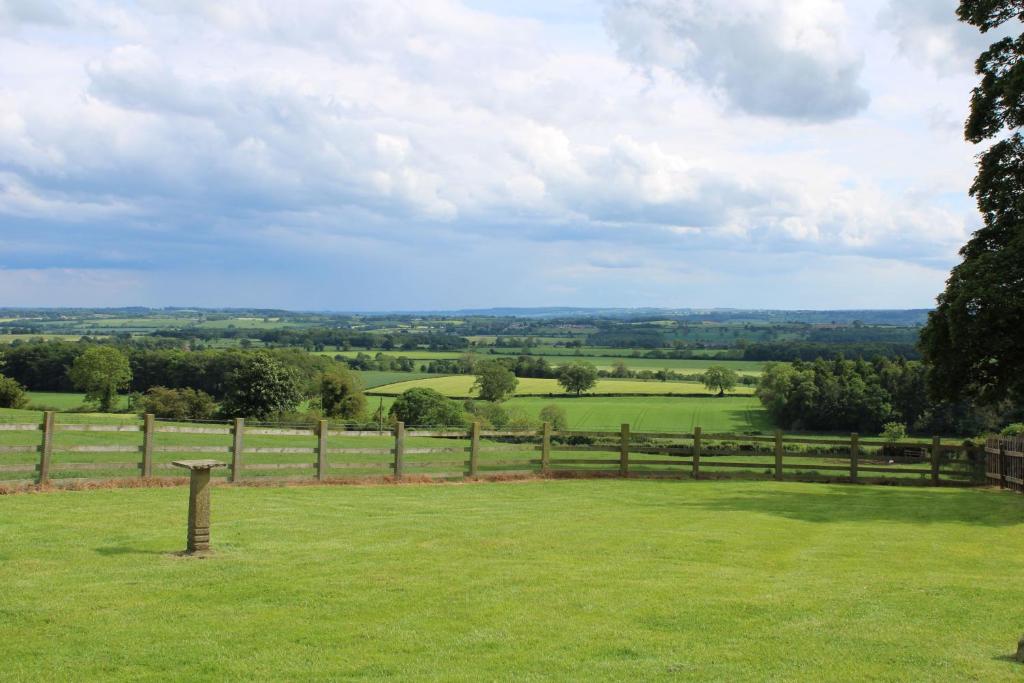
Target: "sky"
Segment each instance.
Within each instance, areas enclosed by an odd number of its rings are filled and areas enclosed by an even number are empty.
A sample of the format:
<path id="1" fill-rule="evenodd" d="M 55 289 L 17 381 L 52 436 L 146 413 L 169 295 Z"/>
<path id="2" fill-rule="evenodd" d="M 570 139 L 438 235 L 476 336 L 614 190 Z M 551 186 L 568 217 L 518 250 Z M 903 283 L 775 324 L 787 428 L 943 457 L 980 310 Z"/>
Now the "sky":
<path id="1" fill-rule="evenodd" d="M 980 218 L 968 193 L 979 148 L 962 141 L 976 55 L 995 38 L 955 21 L 956 0 L 238 0 L 135 0 L 131 2 L 0 0 L 0 306 L 221 306 L 326 310 L 410 310 L 532 306 L 821 309 L 930 307 Z"/>

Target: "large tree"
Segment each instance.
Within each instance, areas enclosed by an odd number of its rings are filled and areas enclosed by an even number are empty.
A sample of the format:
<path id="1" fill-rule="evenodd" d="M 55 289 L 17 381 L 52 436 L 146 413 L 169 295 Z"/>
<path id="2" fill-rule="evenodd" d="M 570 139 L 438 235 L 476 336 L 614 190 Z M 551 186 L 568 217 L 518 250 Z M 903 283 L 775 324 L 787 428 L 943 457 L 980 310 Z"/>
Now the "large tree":
<path id="1" fill-rule="evenodd" d="M 228 375 L 226 391 L 222 404 L 222 411 L 227 415 L 233 417 L 249 417 L 264 420 L 281 413 L 294 410 L 303 398 L 299 376 L 291 368 L 284 365 L 268 353 L 259 352 L 249 356 L 233 371 Z"/>
<path id="2" fill-rule="evenodd" d="M 466 421 L 465 416 L 459 404 L 430 388 L 416 387 L 405 391 L 395 399 L 389 412 L 396 419 L 403 422 L 408 426 L 425 427 L 451 427 L 464 425 Z"/>
<path id="3" fill-rule="evenodd" d="M 324 416 L 352 420 L 358 419 L 365 413 L 366 401 L 358 376 L 344 368 L 336 367 L 325 373 L 322 377 L 320 386 L 321 406 Z"/>
<path id="4" fill-rule="evenodd" d="M 132 379 L 132 373 L 127 356 L 118 349 L 111 346 L 92 346 L 76 358 L 68 372 L 69 377 L 75 387 L 85 392 L 87 400 L 97 403 L 100 411 L 109 412 L 114 408 L 119 390 L 127 389 Z"/>
<path id="5" fill-rule="evenodd" d="M 1024 139 L 1019 132 L 1024 123 L 1024 35 L 1004 38 L 992 44 L 975 63 L 980 82 L 972 93 L 970 113 L 965 128 L 965 139 L 976 144 L 993 139 L 997 141 L 979 156 L 978 173 L 970 191 L 977 201 L 985 224 L 961 250 L 962 262 L 954 268 L 921 336 L 921 349 L 930 369 L 930 386 L 934 397 L 949 400 L 972 398 L 984 403 L 1024 397 L 1024 278 Z M 986 32 L 1012 19 L 1024 18 L 1024 0 L 962 0 L 957 13 L 960 19 Z"/>
<path id="6" fill-rule="evenodd" d="M 502 362 L 495 360 L 481 362 L 476 364 L 476 379 L 472 388 L 477 391 L 480 399 L 487 401 L 499 402 L 505 400 L 513 395 L 518 385 L 518 380 L 515 374 Z"/>
<path id="7" fill-rule="evenodd" d="M 731 391 L 739 381 L 738 373 L 727 367 L 719 365 L 709 366 L 702 377 L 702 382 L 705 387 L 712 391 L 718 391 L 718 396 L 724 396 L 727 391 Z"/>
<path id="8" fill-rule="evenodd" d="M 590 389 L 595 386 L 597 379 L 597 370 L 591 363 L 580 361 L 563 366 L 559 369 L 558 380 L 559 384 L 568 392 L 574 392 L 578 397 L 581 393 Z"/>

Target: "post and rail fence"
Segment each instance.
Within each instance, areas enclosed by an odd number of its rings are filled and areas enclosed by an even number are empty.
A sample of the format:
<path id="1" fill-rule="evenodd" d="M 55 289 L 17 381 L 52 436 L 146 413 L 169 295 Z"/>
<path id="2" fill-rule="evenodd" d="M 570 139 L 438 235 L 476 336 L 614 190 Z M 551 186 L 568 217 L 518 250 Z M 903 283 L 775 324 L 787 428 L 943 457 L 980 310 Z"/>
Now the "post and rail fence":
<path id="1" fill-rule="evenodd" d="M 981 452 L 969 444 L 948 444 L 939 439 L 886 443 L 852 434 L 846 438 L 808 436 L 713 434 L 696 427 L 688 432 L 639 432 L 624 423 L 618 431 L 555 430 L 546 422 L 540 430 L 489 430 L 474 422 L 468 429 L 408 427 L 402 423 L 387 431 L 369 431 L 321 422 L 309 426 L 253 423 L 240 419 L 220 423 L 158 420 L 151 415 L 126 423 L 78 423 L 78 416 L 46 412 L 41 422 L 0 422 L 0 480 L 5 486 L 75 481 L 106 481 L 135 477 L 152 480 L 168 476 L 174 459 L 200 454 L 223 461 L 228 482 L 292 479 L 315 481 L 362 479 L 417 480 L 528 476 L 716 478 L 746 476 L 785 479 L 937 485 L 975 485 L 996 478 L 1006 487 L 1024 491 L 1024 441 L 986 447 L 984 468 Z M 893 458 L 897 452 L 910 457 Z"/>
<path id="2" fill-rule="evenodd" d="M 985 471 L 986 479 L 1004 489 L 1024 493 L 1024 437 L 994 437 L 987 440 L 985 446 Z"/>

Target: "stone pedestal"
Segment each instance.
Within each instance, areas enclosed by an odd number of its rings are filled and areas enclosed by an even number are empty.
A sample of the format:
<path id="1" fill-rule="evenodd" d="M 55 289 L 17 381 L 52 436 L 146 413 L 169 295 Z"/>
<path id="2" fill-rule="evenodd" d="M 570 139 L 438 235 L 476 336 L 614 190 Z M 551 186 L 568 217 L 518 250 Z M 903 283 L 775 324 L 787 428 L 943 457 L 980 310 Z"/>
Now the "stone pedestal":
<path id="1" fill-rule="evenodd" d="M 190 487 L 187 546 L 186 554 L 193 555 L 202 555 L 208 553 L 210 549 L 210 484 L 211 472 L 213 468 L 226 466 L 226 464 L 213 460 L 186 460 L 173 462 L 174 466 L 190 469 Z"/>

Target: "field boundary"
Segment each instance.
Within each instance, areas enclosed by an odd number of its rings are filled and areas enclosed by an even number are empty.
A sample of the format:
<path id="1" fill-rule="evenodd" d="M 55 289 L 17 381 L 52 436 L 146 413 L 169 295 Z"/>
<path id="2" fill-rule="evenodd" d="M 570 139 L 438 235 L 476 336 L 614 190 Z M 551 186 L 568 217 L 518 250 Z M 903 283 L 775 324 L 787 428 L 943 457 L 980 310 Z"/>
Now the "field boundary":
<path id="1" fill-rule="evenodd" d="M 993 457 L 1005 465 L 996 471 L 1004 484 L 1024 489 L 1024 441 L 1011 450 L 1001 445 L 994 455 L 989 444 L 982 450 L 970 444 L 943 444 L 940 438 L 886 442 L 853 434 L 846 438 L 773 435 L 706 433 L 698 426 L 691 432 L 634 432 L 627 423 L 617 431 L 556 430 L 546 422 L 540 430 L 492 430 L 476 422 L 468 428 L 418 428 L 399 422 L 391 430 L 367 431 L 321 422 L 303 425 L 250 423 L 240 418 L 228 423 L 162 421 L 149 414 L 134 422 L 112 423 L 60 422 L 54 412 L 45 412 L 42 422 L 0 423 L 0 481 L 10 472 L 23 478 L 1 481 L 5 485 L 43 487 L 58 483 L 91 482 L 166 480 L 183 475 L 172 463 L 176 459 L 211 458 L 224 463 L 228 483 L 278 482 L 471 480 L 510 477 L 595 477 L 712 479 L 746 477 L 786 480 L 955 486 L 980 485 L 993 478 Z"/>
<path id="2" fill-rule="evenodd" d="M 1000 488 L 1024 493 L 1024 437 L 995 437 L 987 439 L 985 446 L 985 475 L 987 480 L 998 484 Z"/>

